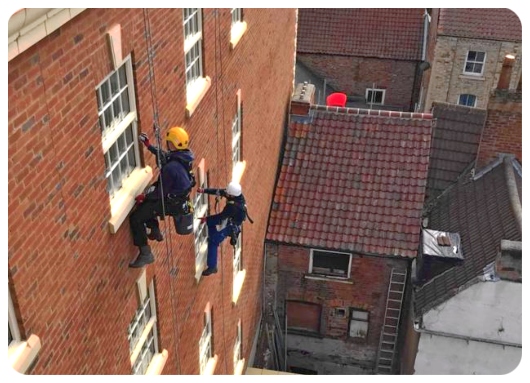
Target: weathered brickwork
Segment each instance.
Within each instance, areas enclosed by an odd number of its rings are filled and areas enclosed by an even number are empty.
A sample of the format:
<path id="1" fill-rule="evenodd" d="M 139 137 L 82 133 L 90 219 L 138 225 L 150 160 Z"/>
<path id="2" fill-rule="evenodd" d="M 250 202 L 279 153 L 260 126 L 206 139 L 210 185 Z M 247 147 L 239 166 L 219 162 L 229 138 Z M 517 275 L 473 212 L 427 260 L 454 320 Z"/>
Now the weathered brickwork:
<path id="1" fill-rule="evenodd" d="M 431 63 L 430 76 L 423 79 L 429 81 L 424 110 L 426 112 L 430 111 L 433 102 L 445 102 L 457 104 L 461 94 L 471 94 L 477 97 L 476 107 L 485 108 L 488 102 L 490 92 L 496 88 L 504 59 L 507 54 L 512 54 L 516 57 L 512 72 L 510 83 L 510 89 L 515 89 L 521 77 L 521 65 L 522 43 L 504 42 L 489 40 L 470 39 L 444 36 L 438 36 Z M 483 74 L 478 76 L 463 74 L 468 50 L 478 51 L 487 53 Z"/>
<path id="2" fill-rule="evenodd" d="M 165 242 L 151 244 L 157 261 L 148 267 L 148 283 L 154 278 L 157 301 L 159 348 L 168 350 L 169 356 L 163 374 L 199 374 L 199 340 L 203 326 L 203 312 L 208 301 L 213 305 L 213 352 L 219 356 L 215 374 L 233 374 L 233 349 L 238 319 L 243 321 L 243 357 L 248 361 L 261 309 L 263 246 L 269 209 L 272 198 L 287 108 L 293 85 L 296 10 L 292 9 L 243 9 L 243 18 L 249 26 L 234 49 L 230 48 L 230 9 L 202 9 L 204 73 L 212 79 L 212 85 L 190 118 L 186 117 L 182 9 L 88 9 L 9 62 L 8 150 L 9 226 L 8 266 L 10 286 L 24 338 L 37 333 L 43 347 L 30 374 L 131 374 L 127 328 L 137 308 L 136 281 L 141 272 L 126 266 L 137 255 L 126 220 L 115 235 L 109 232 L 110 206 L 107 192 L 95 89 L 113 70 L 106 34 L 113 24 L 120 24 L 123 56 L 132 58 L 139 128 L 154 139 L 153 124 L 156 109 L 162 133 L 169 127 L 179 125 L 187 128 L 197 160 L 205 159 L 210 187 L 224 187 L 232 175 L 232 121 L 236 112 L 236 93 L 240 88 L 243 109 L 242 130 L 242 158 L 248 162 L 241 182 L 254 224 L 244 223 L 242 264 L 246 272 L 245 283 L 237 304 L 232 305 L 232 250 L 227 242 L 220 249 L 219 273 L 196 282 L 193 236 L 177 236 L 169 218 L 160 224 L 166 235 Z M 154 89 L 148 60 L 146 35 L 151 37 L 153 47 Z M 156 169 L 153 156 L 143 148 L 144 162 Z"/>
<path id="3" fill-rule="evenodd" d="M 490 162 L 498 157 L 500 153 L 513 154 L 522 164 L 522 93 L 514 91 L 503 91 L 499 90 L 492 93 L 490 100 L 487 107 L 487 117 L 482 136 L 477 157 L 477 171 Z"/>
<path id="4" fill-rule="evenodd" d="M 415 85 L 416 63 L 408 61 L 390 60 L 371 58 L 308 54 L 299 53 L 296 58 L 304 65 L 316 74 L 326 80 L 328 85 L 337 91 L 345 93 L 349 96 L 365 98 L 367 88 L 386 89 L 383 109 L 387 106 L 406 111 L 412 111 L 412 97 Z"/>
<path id="5" fill-rule="evenodd" d="M 309 272 L 310 248 L 279 244 L 277 248 L 277 266 L 278 272 L 276 292 L 276 307 L 281 318 L 285 315 L 286 300 L 293 300 L 321 305 L 322 309 L 321 314 L 319 335 L 328 340 L 330 347 L 324 347 L 324 343 L 319 351 L 310 356 L 315 364 L 313 369 L 322 370 L 328 369 L 327 362 L 333 361 L 335 372 L 342 365 L 356 366 L 370 371 L 374 366 L 378 348 L 385 311 L 388 287 L 392 268 L 407 269 L 407 260 L 368 256 L 353 255 L 351 267 L 351 276 L 348 281 L 338 281 L 307 278 Z M 349 308 L 369 311 L 369 329 L 366 339 L 352 338 L 348 336 Z M 343 308 L 347 311 L 344 317 L 337 316 L 335 309 Z M 304 341 L 299 341 L 294 349 L 304 352 Z M 310 347 L 310 337 L 306 346 Z"/>

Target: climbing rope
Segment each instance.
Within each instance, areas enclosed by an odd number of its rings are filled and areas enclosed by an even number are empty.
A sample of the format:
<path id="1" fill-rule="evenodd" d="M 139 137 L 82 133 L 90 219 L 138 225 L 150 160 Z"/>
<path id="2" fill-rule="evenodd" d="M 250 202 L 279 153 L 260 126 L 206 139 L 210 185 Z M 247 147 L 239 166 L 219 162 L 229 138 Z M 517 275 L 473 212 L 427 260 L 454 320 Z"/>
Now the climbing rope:
<path id="1" fill-rule="evenodd" d="M 148 61 L 151 93 L 153 112 L 154 128 L 157 145 L 157 151 L 156 160 L 160 173 L 162 168 L 162 141 L 160 131 L 156 91 L 156 87 L 153 58 L 153 51 L 151 35 L 151 28 L 148 9 L 143 8 L 144 17 L 145 33 Z M 179 343 L 180 331 L 178 322 L 175 311 L 174 303 L 175 299 L 174 288 L 173 286 L 169 258 L 173 259 L 172 254 L 172 237 L 169 230 L 167 229 L 169 220 L 165 221 L 165 201 L 162 177 L 160 174 L 159 181 L 159 186 L 161 195 L 162 211 L 161 219 L 164 220 L 164 235 L 166 239 L 166 257 L 165 261 L 168 271 L 171 299 L 171 305 L 173 320 L 173 326 L 176 326 L 175 350 L 177 361 L 177 368 L 178 374 L 181 374 L 181 365 L 179 353 Z"/>

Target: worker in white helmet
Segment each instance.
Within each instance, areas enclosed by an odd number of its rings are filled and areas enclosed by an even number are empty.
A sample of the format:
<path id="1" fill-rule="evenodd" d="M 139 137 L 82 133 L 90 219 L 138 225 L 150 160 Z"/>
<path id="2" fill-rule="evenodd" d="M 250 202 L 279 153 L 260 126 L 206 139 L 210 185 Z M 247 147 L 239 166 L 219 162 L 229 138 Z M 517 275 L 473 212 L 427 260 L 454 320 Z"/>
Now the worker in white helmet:
<path id="1" fill-rule="evenodd" d="M 205 189 L 199 188 L 196 192 L 215 195 L 225 197 L 227 201 L 225 206 L 221 213 L 205 217 L 200 218 L 201 223 L 207 222 L 208 230 L 208 241 L 207 268 L 203 271 L 202 275 L 207 276 L 217 272 L 217 260 L 218 246 L 223 242 L 225 238 L 230 237 L 233 246 L 237 243 L 237 239 L 240 232 L 242 223 L 247 217 L 245 198 L 242 193 L 242 189 L 240 184 L 236 182 L 230 182 L 226 189 L 221 189 L 209 188 Z"/>

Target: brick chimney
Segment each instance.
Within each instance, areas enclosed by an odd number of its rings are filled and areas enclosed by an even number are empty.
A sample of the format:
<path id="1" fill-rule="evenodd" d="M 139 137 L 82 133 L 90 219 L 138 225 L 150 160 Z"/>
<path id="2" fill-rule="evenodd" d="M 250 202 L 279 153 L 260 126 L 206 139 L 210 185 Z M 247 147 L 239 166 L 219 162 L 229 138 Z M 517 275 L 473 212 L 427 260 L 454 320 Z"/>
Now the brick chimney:
<path id="1" fill-rule="evenodd" d="M 315 90 L 315 86 L 306 82 L 297 85 L 293 96 L 291 100 L 291 114 L 299 116 L 309 116 L 310 107 L 314 102 Z"/>
<path id="2" fill-rule="evenodd" d="M 509 89 L 510 81 L 512 73 L 512 71 L 515 59 L 515 56 L 511 55 L 506 55 L 504 59 L 497 87 L 497 89 L 501 90 L 505 90 Z"/>
<path id="3" fill-rule="evenodd" d="M 522 242 L 518 241 L 501 240 L 500 253 L 496 261 L 496 273 L 502 280 L 506 280 L 514 282 L 522 282 Z"/>

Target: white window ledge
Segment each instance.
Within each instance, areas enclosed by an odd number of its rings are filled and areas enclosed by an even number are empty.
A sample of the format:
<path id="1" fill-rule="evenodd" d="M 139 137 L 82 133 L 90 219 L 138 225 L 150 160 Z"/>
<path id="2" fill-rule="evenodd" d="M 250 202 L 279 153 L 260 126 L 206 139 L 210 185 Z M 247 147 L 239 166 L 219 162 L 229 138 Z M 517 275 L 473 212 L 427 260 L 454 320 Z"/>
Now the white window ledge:
<path id="1" fill-rule="evenodd" d="M 191 116 L 201 101 L 204 97 L 211 85 L 211 78 L 207 76 L 197 79 L 192 85 L 188 86 L 187 93 L 187 98 L 186 113 L 187 117 L 191 117 Z"/>
<path id="2" fill-rule="evenodd" d="M 459 75 L 460 80 L 461 79 L 468 80 L 472 80 L 485 81 L 485 77 L 482 75 L 476 74 L 476 75 L 469 73 L 466 73 Z"/>
<path id="3" fill-rule="evenodd" d="M 238 22 L 233 25 L 231 29 L 231 32 L 230 47 L 233 50 L 247 29 L 247 25 L 246 21 L 241 21 L 243 22 Z"/>
<path id="4" fill-rule="evenodd" d="M 165 349 L 160 353 L 155 354 L 153 358 L 150 363 L 145 375 L 160 375 L 164 367 L 168 357 L 168 351 Z"/>
<path id="5" fill-rule="evenodd" d="M 243 286 L 246 275 L 246 270 L 244 269 L 240 271 L 239 271 L 234 279 L 233 286 L 233 290 L 232 301 L 235 305 L 237 303 L 239 296 Z"/>
<path id="6" fill-rule="evenodd" d="M 151 167 L 147 166 L 144 168 L 136 168 L 123 183 L 122 187 L 111 200 L 111 218 L 109 221 L 109 229 L 112 234 L 116 234 L 118 230 L 135 204 L 135 197 L 142 192 L 152 179 L 153 173 Z"/>
<path id="7" fill-rule="evenodd" d="M 234 371 L 234 375 L 242 375 L 243 373 L 244 366 L 245 362 L 245 359 L 240 359 L 242 360 L 238 360 L 237 364 Z"/>
<path id="8" fill-rule="evenodd" d="M 202 375 L 213 375 L 218 361 L 218 355 L 213 355 L 215 356 L 209 359 L 203 372 Z"/>
<path id="9" fill-rule="evenodd" d="M 342 283 L 349 284 L 353 284 L 353 281 L 345 278 L 332 277 L 328 277 L 311 275 L 304 275 L 305 280 L 306 279 L 315 280 L 320 280 L 325 281 Z"/>
<path id="10" fill-rule="evenodd" d="M 39 337 L 33 334 L 25 341 L 15 341 L 11 343 L 8 347 L 8 359 L 10 364 L 13 369 L 20 373 L 24 374 L 36 358 L 41 348 L 41 343 Z"/>

